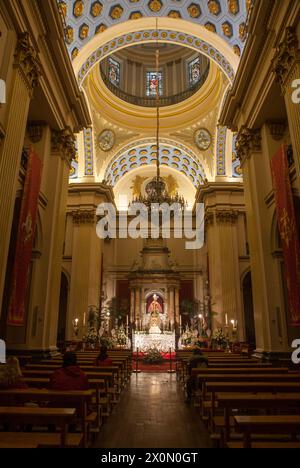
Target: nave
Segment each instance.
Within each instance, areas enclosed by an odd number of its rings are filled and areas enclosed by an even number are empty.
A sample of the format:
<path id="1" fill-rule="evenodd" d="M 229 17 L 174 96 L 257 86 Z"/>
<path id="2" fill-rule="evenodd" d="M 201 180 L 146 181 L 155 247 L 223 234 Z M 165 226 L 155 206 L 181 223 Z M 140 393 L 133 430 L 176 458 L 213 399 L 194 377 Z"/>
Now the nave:
<path id="1" fill-rule="evenodd" d="M 120 402 L 114 411 L 96 442 L 95 447 L 105 448 L 209 448 L 211 444 L 207 430 L 195 411 L 185 403 L 184 395 L 174 374 L 161 374 L 144 373 L 132 375 L 129 385 L 122 396 Z"/>

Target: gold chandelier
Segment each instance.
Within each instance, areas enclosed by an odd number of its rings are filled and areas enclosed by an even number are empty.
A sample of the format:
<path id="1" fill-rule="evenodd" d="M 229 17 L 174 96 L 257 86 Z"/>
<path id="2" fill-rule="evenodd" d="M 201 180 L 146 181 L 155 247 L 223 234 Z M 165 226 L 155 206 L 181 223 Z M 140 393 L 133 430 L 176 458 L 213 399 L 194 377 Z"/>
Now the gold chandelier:
<path id="1" fill-rule="evenodd" d="M 156 93 L 156 176 L 147 185 L 147 193 L 145 196 L 141 195 L 134 199 L 132 203 L 141 203 L 150 208 L 152 204 L 169 204 L 167 205 L 178 204 L 183 209 L 187 206 L 187 202 L 176 191 L 176 194 L 172 196 L 169 194 L 165 183 L 160 174 L 160 81 L 159 77 L 160 59 L 160 53 L 157 39 L 156 62 L 156 77 L 155 81 Z M 156 20 L 156 34 L 158 39 L 158 20 Z"/>

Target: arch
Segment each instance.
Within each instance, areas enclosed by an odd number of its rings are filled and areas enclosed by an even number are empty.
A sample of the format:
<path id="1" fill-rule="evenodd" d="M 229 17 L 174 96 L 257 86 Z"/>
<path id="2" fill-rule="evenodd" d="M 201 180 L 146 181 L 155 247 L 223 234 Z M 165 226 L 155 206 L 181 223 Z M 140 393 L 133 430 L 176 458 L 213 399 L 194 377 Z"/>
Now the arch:
<path id="1" fill-rule="evenodd" d="M 105 179 L 109 185 L 115 186 L 118 181 L 126 174 L 139 167 L 145 166 L 154 165 L 156 161 L 156 141 L 153 139 L 142 140 L 127 146 L 117 153 L 111 161 L 105 172 Z M 199 184 L 203 185 L 206 178 L 206 172 L 203 166 L 194 154 L 184 146 L 166 139 L 160 141 L 161 145 L 160 150 L 161 155 L 160 160 L 162 166 L 167 166 L 177 170 L 184 174 L 192 183 L 197 188 Z"/>
<path id="2" fill-rule="evenodd" d="M 144 18 L 134 21 L 129 21 L 125 22 L 120 25 L 111 27 L 102 33 L 97 35 L 86 44 L 81 50 L 73 63 L 75 73 L 80 85 L 84 80 L 91 70 L 102 60 L 116 51 L 127 47 L 133 45 L 152 42 L 166 42 L 183 45 L 203 54 L 216 63 L 226 75 L 232 84 L 239 64 L 239 59 L 235 54 L 231 47 L 219 36 L 208 30 L 203 26 L 197 25 L 184 20 L 167 18 L 160 18 L 158 24 L 158 32 L 156 29 L 156 18 Z"/>

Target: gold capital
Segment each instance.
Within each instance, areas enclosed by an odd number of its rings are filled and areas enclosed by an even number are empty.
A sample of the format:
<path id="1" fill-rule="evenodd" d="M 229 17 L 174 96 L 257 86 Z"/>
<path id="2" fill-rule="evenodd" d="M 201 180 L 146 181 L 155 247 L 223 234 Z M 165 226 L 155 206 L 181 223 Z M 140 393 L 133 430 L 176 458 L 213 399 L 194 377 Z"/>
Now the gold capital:
<path id="1" fill-rule="evenodd" d="M 252 152 L 257 152 L 261 151 L 261 133 L 260 129 L 250 129 L 244 126 L 243 126 L 239 132 L 237 137 L 237 141 L 236 148 L 238 156 L 242 164 L 244 164 L 245 160 L 250 157 Z"/>
<path id="2" fill-rule="evenodd" d="M 25 33 L 20 34 L 18 40 L 14 56 L 14 67 L 19 70 L 27 88 L 31 96 L 34 88 L 38 85 L 39 76 L 41 75 L 41 68 L 36 52 L 30 44 L 29 35 L 26 31 Z"/>
<path id="3" fill-rule="evenodd" d="M 300 60 L 299 47 L 299 43 L 297 35 L 295 29 L 291 27 L 287 28 L 285 33 L 285 37 L 282 43 L 278 46 L 277 52 L 273 61 L 273 66 L 276 77 L 282 88 L 283 92 L 284 92 L 291 78 L 291 73 L 295 64 L 297 60 Z"/>

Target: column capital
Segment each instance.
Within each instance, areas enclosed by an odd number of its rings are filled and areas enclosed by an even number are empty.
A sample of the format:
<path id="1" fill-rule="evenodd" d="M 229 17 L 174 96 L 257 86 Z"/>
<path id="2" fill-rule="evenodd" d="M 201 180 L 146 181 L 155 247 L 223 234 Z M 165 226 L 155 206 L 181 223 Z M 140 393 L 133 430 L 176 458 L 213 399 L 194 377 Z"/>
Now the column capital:
<path id="1" fill-rule="evenodd" d="M 94 209 L 86 210 L 79 209 L 71 212 L 73 219 L 74 224 L 79 225 L 95 224 L 96 218 L 96 213 Z"/>
<path id="2" fill-rule="evenodd" d="M 51 137 L 51 143 L 52 151 L 59 153 L 62 158 L 70 165 L 73 159 L 75 158 L 76 154 L 75 138 L 73 132 L 68 128 L 61 131 L 52 130 Z"/>
<path id="3" fill-rule="evenodd" d="M 30 34 L 26 32 L 19 35 L 17 44 L 14 56 L 14 67 L 19 70 L 23 79 L 28 90 L 30 95 L 32 95 L 33 89 L 38 85 L 38 81 L 41 74 L 41 67 L 35 50 L 30 44 L 29 35 Z"/>
<path id="4" fill-rule="evenodd" d="M 242 164 L 244 164 L 245 160 L 249 158 L 253 152 L 261 152 L 261 129 L 250 129 L 244 126 L 243 126 L 238 133 L 236 147 L 238 156 Z"/>
<path id="5" fill-rule="evenodd" d="M 299 47 L 299 43 L 296 31 L 293 27 L 286 28 L 284 40 L 280 43 L 275 56 L 273 60 L 273 67 L 277 80 L 280 84 L 282 88 L 283 92 L 285 92 L 285 89 L 289 81 L 293 67 L 297 60 L 300 60 Z"/>
<path id="6" fill-rule="evenodd" d="M 234 225 L 237 221 L 238 220 L 239 212 L 234 210 L 228 209 L 224 209 L 226 210 L 216 210 L 215 215 L 217 225 L 218 224 L 230 224 Z"/>

